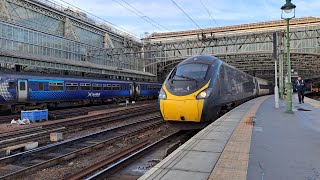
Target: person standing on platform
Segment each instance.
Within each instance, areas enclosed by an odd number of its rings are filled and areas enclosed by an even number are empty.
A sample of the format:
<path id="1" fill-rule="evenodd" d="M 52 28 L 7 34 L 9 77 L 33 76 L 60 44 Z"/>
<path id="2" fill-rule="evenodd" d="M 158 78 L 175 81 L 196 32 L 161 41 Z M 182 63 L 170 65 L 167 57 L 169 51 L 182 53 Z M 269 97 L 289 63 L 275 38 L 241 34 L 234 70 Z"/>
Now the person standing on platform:
<path id="1" fill-rule="evenodd" d="M 297 90 L 298 94 L 299 104 L 301 104 L 301 102 L 304 103 L 304 93 L 306 89 L 305 81 L 300 77 L 302 76 L 298 76 L 298 78 L 295 82 L 295 89 Z"/>

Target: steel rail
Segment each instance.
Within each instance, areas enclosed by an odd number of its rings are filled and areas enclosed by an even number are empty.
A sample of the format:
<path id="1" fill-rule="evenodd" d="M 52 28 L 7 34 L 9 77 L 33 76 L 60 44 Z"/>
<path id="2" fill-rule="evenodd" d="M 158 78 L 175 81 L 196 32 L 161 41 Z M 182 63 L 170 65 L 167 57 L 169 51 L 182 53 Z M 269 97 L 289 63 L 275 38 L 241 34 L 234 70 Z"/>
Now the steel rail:
<path id="1" fill-rule="evenodd" d="M 52 144 L 42 147 L 28 151 L 3 158 L 0 159 L 0 163 L 5 164 L 13 164 L 24 165 L 21 161 L 25 161 L 29 162 L 33 160 L 40 160 L 40 163 L 32 164 L 31 162 L 30 164 L 26 163 L 25 165 L 26 167 L 20 170 L 1 176 L 0 175 L 0 179 L 11 179 L 20 177 L 24 175 L 27 175 L 38 170 L 49 167 L 62 162 L 76 157 L 77 156 L 90 152 L 95 149 L 103 147 L 104 145 L 120 138 L 124 138 L 130 135 L 133 135 L 141 131 L 163 123 L 163 121 L 155 121 L 156 119 L 160 119 L 159 116 L 157 116 L 150 118 L 135 122 L 129 123 L 125 125 L 115 127 L 80 137 L 71 139 L 54 144 Z M 111 132 L 119 130 L 125 128 L 129 128 L 131 131 L 119 135 L 114 137 L 102 138 L 103 135 L 107 135 Z M 132 126 L 147 122 L 147 125 L 142 127 L 137 128 L 132 130 Z M 55 157 L 49 156 L 50 152 L 54 152 L 54 150 L 58 151 L 57 153 L 62 155 Z M 68 153 L 67 149 L 72 150 Z M 65 153 L 61 152 L 61 151 L 65 150 Z M 96 138 L 100 136 L 100 139 Z"/>
<path id="2" fill-rule="evenodd" d="M 112 163 L 127 155 L 132 153 L 136 151 L 149 143 L 149 141 L 144 141 L 131 147 L 127 148 L 120 152 L 113 155 L 109 158 L 103 160 L 86 168 L 85 169 L 70 176 L 64 179 L 67 180 L 78 180 L 82 179 L 87 176 Z"/>
<path id="3" fill-rule="evenodd" d="M 87 129 L 106 123 L 111 123 L 115 121 L 136 116 L 142 115 L 148 113 L 156 112 L 156 109 L 149 108 L 141 110 L 141 107 L 132 108 L 125 110 L 121 110 L 114 112 L 101 115 L 95 115 L 92 117 L 80 117 L 76 119 L 69 121 L 58 122 L 53 124 L 47 125 L 42 126 L 41 129 L 34 128 L 29 131 L 25 129 L 13 132 L 3 133 L 0 134 L 1 139 L 0 143 L 0 147 L 4 147 L 17 144 L 17 143 L 22 143 L 27 141 L 34 140 L 48 139 L 49 135 L 48 132 L 52 132 L 60 128 L 58 131 L 61 132 L 68 132 L 73 131 L 77 129 Z M 38 136 L 43 135 L 45 136 Z"/>
<path id="4" fill-rule="evenodd" d="M 99 179 L 103 179 L 109 176 L 115 171 L 119 169 L 121 169 L 121 167 L 126 165 L 128 162 L 132 161 L 146 153 L 153 148 L 176 135 L 177 134 L 181 132 L 179 131 L 177 131 L 145 147 L 135 152 L 128 156 L 124 157 L 118 161 L 114 162 L 114 163 L 109 165 L 108 167 L 93 175 L 87 178 L 86 179 L 86 180 Z"/>

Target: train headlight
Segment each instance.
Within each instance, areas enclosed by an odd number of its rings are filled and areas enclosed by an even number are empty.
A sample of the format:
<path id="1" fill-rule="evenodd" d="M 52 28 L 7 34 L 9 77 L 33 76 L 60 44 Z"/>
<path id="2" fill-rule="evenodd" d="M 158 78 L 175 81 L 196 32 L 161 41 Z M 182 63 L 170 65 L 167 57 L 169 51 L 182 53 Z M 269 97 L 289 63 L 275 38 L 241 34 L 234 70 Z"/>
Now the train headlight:
<path id="1" fill-rule="evenodd" d="M 199 98 L 203 98 L 207 97 L 207 95 L 206 91 L 202 91 L 198 96 Z"/>
<path id="2" fill-rule="evenodd" d="M 165 91 L 164 92 L 163 87 L 160 91 L 159 95 L 159 99 L 164 100 L 167 98 Z"/>
<path id="3" fill-rule="evenodd" d="M 204 99 L 208 98 L 212 90 L 212 88 L 208 88 L 204 90 L 199 93 L 196 97 L 196 99 Z"/>

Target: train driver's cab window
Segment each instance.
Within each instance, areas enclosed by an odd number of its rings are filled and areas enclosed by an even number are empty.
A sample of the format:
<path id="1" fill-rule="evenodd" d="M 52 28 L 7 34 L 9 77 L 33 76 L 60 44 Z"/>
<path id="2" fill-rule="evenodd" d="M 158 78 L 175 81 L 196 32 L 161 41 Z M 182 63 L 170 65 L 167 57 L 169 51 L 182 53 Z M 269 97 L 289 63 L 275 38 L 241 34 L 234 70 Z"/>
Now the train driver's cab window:
<path id="1" fill-rule="evenodd" d="M 102 84 L 92 84 L 92 89 L 95 91 L 101 91 L 102 89 Z"/>
<path id="2" fill-rule="evenodd" d="M 63 83 L 49 83 L 48 86 L 49 91 L 63 91 Z"/>
<path id="3" fill-rule="evenodd" d="M 80 83 L 80 88 L 81 90 L 90 91 L 91 87 L 91 84 L 89 83 Z"/>
<path id="4" fill-rule="evenodd" d="M 76 83 L 68 83 L 64 84 L 66 85 L 66 90 L 69 91 L 73 91 L 78 90 L 78 84 Z"/>
<path id="5" fill-rule="evenodd" d="M 185 64 L 177 67 L 171 76 L 171 78 L 175 79 L 176 80 L 193 80 L 200 81 L 205 79 L 209 66 L 208 64 Z"/>
<path id="6" fill-rule="evenodd" d="M 9 82 L 9 89 L 15 89 L 16 87 L 16 86 L 15 82 Z"/>
<path id="7" fill-rule="evenodd" d="M 104 90 L 112 90 L 111 84 L 104 84 L 103 87 Z"/>
<path id="8" fill-rule="evenodd" d="M 38 82 L 38 91 L 43 91 L 44 89 L 44 83 L 42 82 Z"/>
<path id="9" fill-rule="evenodd" d="M 120 90 L 120 85 L 118 84 L 113 84 L 112 87 L 113 90 Z"/>

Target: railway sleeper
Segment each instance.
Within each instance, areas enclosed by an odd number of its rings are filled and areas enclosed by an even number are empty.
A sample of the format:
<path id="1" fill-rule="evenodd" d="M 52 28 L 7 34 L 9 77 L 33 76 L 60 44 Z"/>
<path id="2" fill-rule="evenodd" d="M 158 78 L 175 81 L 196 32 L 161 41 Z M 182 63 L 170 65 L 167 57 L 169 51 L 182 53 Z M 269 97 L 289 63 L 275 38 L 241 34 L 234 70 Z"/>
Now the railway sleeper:
<path id="1" fill-rule="evenodd" d="M 40 163 L 36 164 L 29 164 L 32 166 L 22 168 L 17 171 L 10 173 L 0 177 L 0 179 L 9 179 L 18 178 L 23 176 L 27 174 L 30 174 L 40 169 L 43 169 L 66 161 L 70 159 L 72 159 L 80 155 L 82 155 L 91 152 L 95 149 L 98 149 L 105 146 L 107 144 L 111 143 L 120 138 L 123 138 L 127 135 L 121 135 L 123 136 L 114 137 L 109 139 L 105 139 L 105 140 L 97 144 L 92 144 L 91 146 L 80 148 L 75 151 L 71 152 L 66 153 L 68 154 L 63 154 L 59 156 L 59 153 L 61 153 L 61 149 L 62 150 L 66 149 L 61 147 L 57 157 L 54 158 L 47 161 L 40 161 Z M 140 132 L 145 129 L 150 128 L 160 124 L 164 122 L 156 122 L 158 123 L 151 124 L 149 125 L 132 131 L 127 134 L 128 135 Z M 16 163 L 17 159 L 14 161 L 9 161 L 5 163 Z M 40 160 L 43 158 L 44 154 L 42 154 L 42 158 L 40 158 Z M 48 155 L 51 153 L 47 153 Z M 27 158 L 29 157 L 24 157 Z"/>
<path id="2" fill-rule="evenodd" d="M 39 143 L 37 142 L 28 142 L 20 144 L 19 144 L 12 146 L 7 147 L 0 150 L 0 153 L 2 157 L 4 156 L 8 156 L 15 153 L 20 152 L 21 152 L 33 149 L 38 147 Z"/>

